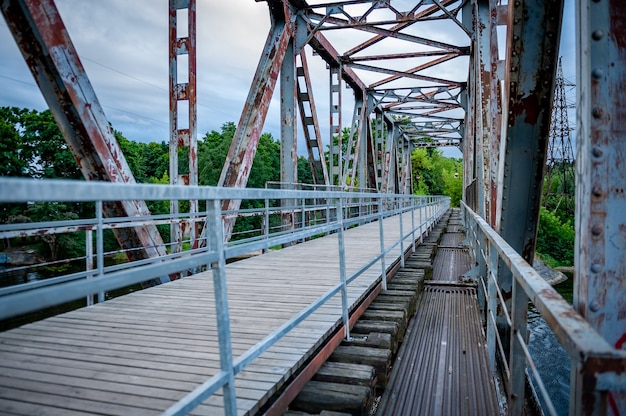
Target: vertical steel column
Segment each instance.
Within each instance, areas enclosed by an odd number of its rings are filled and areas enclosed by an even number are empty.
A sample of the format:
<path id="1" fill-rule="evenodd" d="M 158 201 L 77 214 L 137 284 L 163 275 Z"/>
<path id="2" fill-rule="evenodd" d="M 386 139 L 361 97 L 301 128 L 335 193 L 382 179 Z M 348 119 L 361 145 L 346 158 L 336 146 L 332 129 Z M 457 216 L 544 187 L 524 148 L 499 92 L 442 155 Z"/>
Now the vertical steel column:
<path id="1" fill-rule="evenodd" d="M 500 234 L 528 263 L 532 264 L 535 250 L 542 186 L 550 123 L 550 108 L 552 101 L 563 10 L 563 0 L 547 2 L 540 0 L 517 0 L 508 4 L 509 25 L 507 35 L 507 70 L 505 75 L 508 94 L 508 105 L 502 200 Z M 512 354 L 519 354 L 519 348 L 516 331 L 522 332 L 527 305 L 519 299 L 511 299 L 515 294 L 517 284 L 506 266 L 500 261 L 498 276 L 498 285 L 512 315 L 519 317 L 511 330 L 507 327 L 503 313 L 497 318 L 504 345 L 509 347 Z M 512 407 L 524 399 L 518 396 L 524 392 L 515 385 L 517 397 L 509 396 Z M 511 378 L 524 376 L 522 372 Z"/>
<path id="2" fill-rule="evenodd" d="M 492 108 L 491 103 L 492 96 L 491 91 L 495 86 L 492 81 L 491 66 L 491 10 L 489 6 L 489 0 L 481 0 L 476 3 L 475 9 L 476 17 L 476 27 L 474 32 L 475 40 L 477 46 L 475 63 L 476 77 L 477 84 L 475 89 L 477 102 L 476 107 L 478 115 L 477 120 L 477 147 L 476 152 L 477 158 L 478 196 L 478 214 L 485 219 L 488 223 L 492 223 L 491 217 L 492 203 L 490 196 L 491 180 L 491 158 L 496 155 L 491 155 L 491 143 L 493 136 L 493 126 L 494 122 L 491 112 Z"/>
<path id="3" fill-rule="evenodd" d="M 169 45 L 170 131 L 169 147 L 170 151 L 170 184 L 175 185 L 181 184 L 194 186 L 198 185 L 197 138 L 196 67 L 196 0 L 169 0 Z M 176 221 L 171 224 L 171 233 L 172 251 L 177 252 L 182 251 L 182 242 L 185 236 L 185 227 L 183 222 Z M 190 224 L 189 222 L 190 243 L 193 247 L 197 245 L 197 226 L 195 215 L 198 211 L 198 201 L 189 201 Z M 189 158 L 187 173 L 181 173 L 178 157 L 180 149 L 187 152 Z M 170 212 L 173 217 L 178 215 L 180 201 L 170 201 Z M 188 57 L 188 64 L 186 68 L 179 64 L 179 55 Z M 183 107 L 188 106 L 187 115 L 179 111 L 179 106 Z M 187 23 L 186 29 L 179 24 L 179 19 Z M 187 82 L 178 82 L 187 75 Z"/>
<path id="4" fill-rule="evenodd" d="M 341 66 L 330 65 L 330 157 L 330 181 L 331 185 L 344 186 L 343 171 L 343 157 L 342 118 L 342 87 Z M 334 137 L 337 136 L 338 140 L 337 146 L 334 143 Z"/>
<path id="5" fill-rule="evenodd" d="M 281 120 L 280 161 L 280 181 L 289 189 L 293 189 L 293 184 L 297 183 L 297 157 L 296 122 L 296 56 L 294 48 L 294 39 L 292 38 L 288 43 L 282 63 L 280 75 L 280 92 L 281 104 L 280 108 Z M 281 204 L 283 211 L 281 216 L 283 228 L 283 231 L 292 231 L 295 226 L 295 209 L 296 201 L 282 199 Z"/>
<path id="6" fill-rule="evenodd" d="M 477 114 L 475 106 L 476 100 L 476 92 L 475 71 L 471 69 L 476 65 L 475 53 L 470 53 L 469 58 L 469 70 L 467 86 L 468 91 L 462 95 L 462 102 L 465 108 L 465 135 L 462 139 L 463 165 L 463 198 L 469 205 L 472 210 L 476 210 L 475 198 L 473 192 L 472 184 L 475 179 L 475 144 L 476 140 L 475 131 L 475 125 Z M 467 2 L 463 8 L 462 15 L 463 22 L 465 27 L 474 28 L 474 7 L 471 2 Z"/>
<path id="7" fill-rule="evenodd" d="M 624 210 L 626 199 L 626 103 L 623 98 L 626 81 L 626 9 L 620 0 L 577 0 L 577 83 L 578 92 L 577 121 L 576 234 L 575 266 L 577 271 L 574 289 L 574 308 L 616 349 L 626 349 L 626 277 L 624 273 L 626 265 L 626 215 Z M 595 394 L 586 387 L 586 374 L 572 369 L 570 400 L 570 414 L 581 414 L 583 409 L 590 414 L 600 414 L 602 407 L 608 407 L 614 415 L 623 414 L 626 407 L 626 393 Z"/>
<path id="8" fill-rule="evenodd" d="M 502 166 L 501 161 L 502 157 L 502 105 L 501 82 L 502 77 L 499 56 L 497 26 L 506 24 L 507 20 L 507 6 L 498 6 L 499 0 L 489 0 L 490 16 L 489 22 L 490 32 L 490 72 L 491 76 L 490 93 L 490 102 L 491 130 L 489 147 L 490 159 L 489 188 L 490 211 L 487 215 L 491 221 L 490 224 L 495 230 L 499 230 L 500 224 L 501 207 L 503 186 L 502 183 Z"/>
<path id="9" fill-rule="evenodd" d="M 352 122 L 350 126 L 350 133 L 346 150 L 344 170 L 343 178 L 345 178 L 346 184 L 352 187 L 356 186 L 357 171 L 364 172 L 365 167 L 363 160 L 362 149 L 366 150 L 366 145 L 364 142 L 363 135 L 365 120 L 365 98 L 355 92 L 355 101 Z M 364 188 L 364 182 L 359 181 L 358 188 Z"/>

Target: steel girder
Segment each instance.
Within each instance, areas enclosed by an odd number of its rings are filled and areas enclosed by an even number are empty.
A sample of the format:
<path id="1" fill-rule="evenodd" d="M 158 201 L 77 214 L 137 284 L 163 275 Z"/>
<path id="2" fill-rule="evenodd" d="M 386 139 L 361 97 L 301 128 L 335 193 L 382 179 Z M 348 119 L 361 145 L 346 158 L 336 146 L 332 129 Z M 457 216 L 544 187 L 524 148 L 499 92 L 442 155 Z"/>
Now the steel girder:
<path id="1" fill-rule="evenodd" d="M 97 98 L 53 0 L 3 0 L 1 4 L 2 12 L 18 46 L 86 180 L 125 183 L 135 183 L 135 180 Z M 166 255 L 166 249 L 155 225 L 142 227 L 114 230 L 117 240 L 130 259 L 135 260 Z M 149 211 L 144 201 L 123 201 L 116 203 L 108 203 L 103 206 L 105 215 L 118 217 L 149 216 Z M 165 276 L 160 279 L 167 282 L 169 277 Z M 156 284 L 160 281 L 154 281 L 147 284 Z"/>
<path id="2" fill-rule="evenodd" d="M 508 91 L 505 147 L 503 166 L 500 234 L 528 263 L 532 264 L 535 250 L 544 171 L 549 135 L 552 97 L 554 90 L 563 7 L 563 0 L 548 2 L 537 0 L 517 0 L 508 4 L 507 56 L 505 78 L 505 87 Z M 507 303 L 514 291 L 516 302 L 509 307 L 512 315 L 511 332 L 526 337 L 528 299 L 522 295 L 523 289 L 503 267 L 499 267 L 498 282 Z M 525 399 L 519 395 L 509 397 L 510 408 L 513 414 L 521 413 Z M 524 352 L 514 336 L 510 336 L 511 354 L 515 357 L 523 357 Z M 524 377 L 513 375 L 511 390 L 524 392 Z M 521 375 L 525 370 L 525 360 L 516 359 L 510 373 Z"/>
<path id="3" fill-rule="evenodd" d="M 169 167 L 170 185 L 187 185 L 194 186 L 198 185 L 197 125 L 196 68 L 196 0 L 169 0 L 169 79 L 170 97 L 169 110 L 170 136 L 169 140 L 170 162 Z M 198 224 L 194 222 L 174 222 L 171 226 L 171 241 L 173 242 L 172 251 L 181 253 L 184 234 L 188 231 L 192 247 L 197 246 Z M 188 63 L 186 68 L 188 81 L 180 84 L 178 71 L 178 59 L 180 55 L 188 55 Z M 178 10 L 186 14 L 187 28 L 186 36 L 178 36 Z M 180 149 L 188 154 L 188 165 L 186 173 L 180 174 L 178 159 Z M 198 200 L 189 201 L 189 212 L 193 221 L 194 213 L 198 213 Z M 170 201 L 170 211 L 173 216 L 178 215 L 180 201 Z M 187 114 L 178 111 L 178 103 L 186 103 L 188 108 Z"/>
<path id="4" fill-rule="evenodd" d="M 623 2 L 618 0 L 577 0 L 577 7 L 577 116 L 576 243 L 574 306 L 578 311 L 610 345 L 619 350 L 626 350 L 626 217 L 625 213 L 626 165 L 626 104 L 622 98 L 626 79 L 626 33 L 624 24 L 626 13 Z M 623 414 L 626 407 L 626 392 L 613 391 L 609 385 L 594 394 L 596 383 L 594 365 L 584 357 L 580 366 L 571 369 L 570 414 Z M 614 367 L 615 380 L 624 379 L 626 369 Z"/>
<path id="5" fill-rule="evenodd" d="M 294 32 L 294 27 L 288 5 L 279 0 L 268 1 L 272 24 L 245 104 L 219 179 L 218 185 L 228 187 L 246 187 L 264 122 L 285 55 Z M 224 202 L 223 207 L 225 211 L 235 210 L 239 208 L 241 200 L 229 200 Z M 225 238 L 230 238 L 234 224 L 234 220 L 229 219 L 225 221 Z"/>
<path id="6" fill-rule="evenodd" d="M 269 4 L 272 27 L 220 179 L 221 186 L 245 186 L 268 105 L 289 43 L 295 38 L 294 52 L 299 54 L 307 43 L 328 64 L 331 73 L 330 138 L 337 135 L 340 145 L 330 147 L 328 182 L 378 188 L 380 181 L 386 190 L 402 176 L 401 170 L 388 177 L 392 154 L 404 144 L 385 143 L 386 153 L 375 150 L 386 139 L 374 137 L 377 133 L 370 128 L 372 112 L 377 109 L 410 121 L 410 124 L 390 128 L 398 132 L 392 140 L 408 140 L 425 143 L 424 137 L 433 137 L 438 145 L 460 143 L 463 126 L 462 113 L 459 97 L 465 86 L 463 79 L 435 76 L 434 73 L 469 53 L 468 31 L 457 17 L 466 0 L 418 1 L 405 10 L 398 10 L 388 2 L 362 2 L 342 1 L 321 5 L 310 5 L 300 0 L 270 0 Z M 434 21 L 447 21 L 459 28 L 466 39 L 459 44 L 412 33 L 414 25 Z M 311 165 L 319 164 L 314 152 L 323 155 L 314 123 L 315 114 L 303 115 L 303 108 L 314 98 L 310 87 L 297 83 L 296 91 L 305 130 L 311 125 L 315 128 L 316 139 L 307 138 L 307 145 L 315 140 L 318 146 L 308 147 Z M 355 97 L 354 120 L 350 127 L 353 132 L 348 143 L 342 143 L 342 99 L 343 83 L 353 90 Z M 368 32 L 372 37 L 340 53 L 323 33 L 333 36 L 338 31 Z M 375 47 L 388 38 L 401 43 L 402 51 L 397 53 L 381 52 Z M 305 58 L 297 71 L 296 78 L 307 73 Z M 361 73 L 370 78 L 374 75 L 380 77 L 368 85 L 362 79 Z M 224 204 L 225 209 L 234 209 L 239 205 L 236 200 Z M 406 69 L 406 64 L 397 65 L 397 60 L 417 62 Z M 282 140 L 292 143 L 290 132 Z M 227 236 L 233 224 L 227 224 L 226 231 Z M 283 115 L 282 125 L 290 125 Z M 285 156 L 284 163 L 292 163 Z M 295 151 L 295 142 L 289 147 Z"/>

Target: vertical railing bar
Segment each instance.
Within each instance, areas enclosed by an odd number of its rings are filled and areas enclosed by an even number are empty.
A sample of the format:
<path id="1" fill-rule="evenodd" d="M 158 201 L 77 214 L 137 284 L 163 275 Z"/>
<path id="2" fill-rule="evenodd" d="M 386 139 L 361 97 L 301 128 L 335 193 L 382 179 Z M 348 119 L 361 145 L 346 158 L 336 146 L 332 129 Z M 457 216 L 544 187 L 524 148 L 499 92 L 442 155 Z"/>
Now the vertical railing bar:
<path id="1" fill-rule="evenodd" d="M 264 220 L 263 224 L 264 228 L 264 236 L 266 243 L 269 239 L 270 227 L 270 218 L 269 203 L 269 199 L 265 197 L 264 204 L 264 215 L 263 220 Z M 265 248 L 261 251 L 265 254 L 265 253 L 269 252 L 269 246 L 267 243 Z"/>
<path id="2" fill-rule="evenodd" d="M 379 213 L 379 231 L 380 241 L 381 263 L 381 272 L 382 290 L 385 291 L 387 290 L 387 282 L 386 269 L 385 254 L 384 231 L 384 226 L 383 221 L 384 217 L 383 212 L 383 202 L 382 197 L 378 199 Z"/>
<path id="3" fill-rule="evenodd" d="M 549 414 L 553 416 L 559 415 L 558 414 L 555 409 L 549 394 L 548 393 L 541 377 L 532 358 L 524 340 L 518 332 L 516 338 L 517 342 L 519 346 L 522 350 L 526 358 L 526 360 L 533 374 L 536 383 L 545 402 Z M 542 411 L 544 410 L 542 405 Z"/>
<path id="4" fill-rule="evenodd" d="M 400 257 L 401 267 L 404 268 L 405 266 L 404 251 L 405 253 L 404 247 L 404 243 L 403 222 L 403 206 L 401 197 L 399 197 L 400 201 L 399 200 L 400 209 L 399 216 L 400 238 Z"/>
<path id="5" fill-rule="evenodd" d="M 511 330 L 510 353 L 510 368 L 511 374 L 509 382 L 510 388 L 510 404 L 511 414 L 517 415 L 523 413 L 525 389 L 525 378 L 526 360 L 523 351 L 520 346 L 515 340 L 518 335 L 525 339 L 527 330 L 527 319 L 528 297 L 517 279 L 513 279 L 511 306 L 511 321 L 512 325 Z"/>
<path id="6" fill-rule="evenodd" d="M 344 236 L 343 213 L 343 197 L 338 197 L 337 211 L 339 227 L 338 228 L 338 238 L 340 270 L 340 276 L 342 287 L 341 293 L 342 309 L 342 316 L 346 340 L 350 340 L 349 316 L 348 311 L 347 286 L 346 266 L 345 257 L 345 241 Z"/>
<path id="7" fill-rule="evenodd" d="M 420 234 L 420 244 L 422 244 L 424 240 L 423 221 L 424 223 L 423 216 L 423 210 L 425 209 L 424 204 L 424 198 L 420 196 L 419 213 Z"/>
<path id="8" fill-rule="evenodd" d="M 226 383 L 223 388 L 224 408 L 226 415 L 233 416 L 237 415 L 236 396 L 234 381 L 234 375 L 228 301 L 228 296 L 226 282 L 226 266 L 224 248 L 224 226 L 222 221 L 221 208 L 221 201 L 217 200 L 212 200 L 207 203 L 207 223 L 211 225 L 209 233 L 211 234 L 212 249 L 216 251 L 218 255 L 218 261 L 214 264 L 210 265 L 213 273 L 215 303 L 218 334 L 220 365 L 220 369 L 228 374 Z"/>
<path id="9" fill-rule="evenodd" d="M 301 203 L 302 210 L 301 217 L 302 225 L 301 227 L 302 231 L 305 231 L 306 227 L 306 205 L 305 207 L 306 201 L 304 197 L 302 197 L 302 205 Z M 305 238 L 303 237 L 301 240 L 302 244 L 303 243 L 305 242 Z"/>
<path id="10" fill-rule="evenodd" d="M 97 220 L 96 239 L 96 249 L 98 278 L 104 278 L 104 253 L 103 230 L 103 203 L 100 199 L 100 201 L 96 201 L 96 216 Z M 101 303 L 105 301 L 105 296 L 104 292 L 98 292 L 98 303 Z"/>
<path id="11" fill-rule="evenodd" d="M 487 313 L 493 315 L 497 314 L 497 300 L 495 282 L 497 278 L 497 274 L 498 254 L 496 249 L 490 244 L 488 245 L 489 255 L 489 266 L 487 271 L 488 285 L 487 293 L 488 301 Z M 487 347 L 489 364 L 491 372 L 495 371 L 495 343 L 496 331 L 495 322 L 491 319 L 487 319 Z"/>
<path id="12" fill-rule="evenodd" d="M 411 229 L 412 253 L 415 253 L 416 249 L 415 228 L 416 230 L 415 223 L 415 197 L 410 198 L 411 216 Z"/>
<path id="13" fill-rule="evenodd" d="M 86 249 L 85 247 L 86 255 L 86 270 L 93 270 L 93 230 L 89 229 L 90 230 L 86 230 Z M 91 292 L 86 298 L 86 305 L 91 307 L 94 303 L 94 297 Z M 94 278 L 93 274 L 89 274 L 88 279 Z"/>

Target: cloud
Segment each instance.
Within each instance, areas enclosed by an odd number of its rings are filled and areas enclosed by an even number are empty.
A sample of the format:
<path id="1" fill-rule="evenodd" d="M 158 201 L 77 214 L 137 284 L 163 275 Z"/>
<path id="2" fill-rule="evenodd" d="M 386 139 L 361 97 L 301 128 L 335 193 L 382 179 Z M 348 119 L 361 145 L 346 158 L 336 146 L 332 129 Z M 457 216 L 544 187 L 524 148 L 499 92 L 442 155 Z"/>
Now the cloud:
<path id="1" fill-rule="evenodd" d="M 164 0 L 109 0 L 105 2 L 77 0 L 56 0 L 57 6 L 105 112 L 114 126 L 130 139 L 144 141 L 160 141 L 169 139 L 168 76 L 168 2 Z M 197 18 L 198 135 L 203 136 L 205 132 L 219 129 L 226 122 L 239 120 L 270 25 L 267 3 L 248 0 L 217 1 L 197 0 Z M 0 23 L 0 106 L 16 106 L 43 110 L 47 107 L 4 22 Z M 329 95 L 328 90 L 329 76 L 324 62 L 317 56 L 308 55 L 317 109 L 323 137 L 328 141 Z M 458 45 L 468 45 L 467 36 L 453 23 L 430 22 L 413 25 L 406 33 Z M 565 76 L 574 80 L 573 0 L 566 0 L 562 42 Z M 341 54 L 372 35 L 355 30 L 326 33 Z M 467 76 L 467 62 L 460 58 L 447 65 L 439 65 L 426 72 L 430 75 L 464 81 Z M 388 39 L 361 53 L 365 54 L 401 52 L 425 47 L 393 39 Z M 278 87 L 264 127 L 276 138 L 280 136 Z M 343 99 L 343 125 L 349 125 L 352 118 L 353 99 L 351 90 L 345 89 Z M 368 71 L 356 70 L 366 83 L 379 79 L 382 75 Z M 404 70 L 420 63 L 420 59 L 391 63 Z M 393 6 L 401 9 L 411 1 L 397 0 Z M 302 137 L 299 146 L 299 154 L 306 151 Z"/>

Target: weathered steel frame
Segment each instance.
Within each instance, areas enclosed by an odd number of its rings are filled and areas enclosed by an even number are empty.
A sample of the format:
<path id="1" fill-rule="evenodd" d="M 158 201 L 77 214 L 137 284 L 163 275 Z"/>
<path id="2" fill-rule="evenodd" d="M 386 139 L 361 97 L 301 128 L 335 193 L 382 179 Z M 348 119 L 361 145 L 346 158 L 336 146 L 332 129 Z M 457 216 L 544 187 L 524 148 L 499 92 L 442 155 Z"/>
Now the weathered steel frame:
<path id="1" fill-rule="evenodd" d="M 169 174 L 171 185 L 180 185 L 198 186 L 197 125 L 196 66 L 196 0 L 169 0 L 169 87 L 170 91 L 169 114 L 170 131 L 169 146 L 170 155 Z M 172 251 L 181 253 L 184 236 L 188 227 L 191 246 L 197 247 L 198 228 L 199 224 L 195 222 L 193 214 L 198 212 L 198 203 L 195 199 L 189 202 L 189 211 L 192 215 L 190 223 L 180 222 L 172 222 L 171 229 Z M 188 154 L 188 173 L 180 174 L 178 157 L 181 150 Z M 186 15 L 187 29 L 187 36 L 179 36 L 179 11 Z M 180 201 L 170 201 L 170 213 L 175 217 L 179 212 Z M 180 55 L 185 55 L 189 58 L 187 68 L 179 68 L 178 59 Z M 186 69 L 188 81 L 183 83 L 179 82 L 179 69 Z M 187 115 L 178 111 L 178 104 L 186 102 L 188 107 Z"/>
<path id="2" fill-rule="evenodd" d="M 261 133 L 284 58 L 294 32 L 294 25 L 291 18 L 291 12 L 287 4 L 280 0 L 269 0 L 268 4 L 272 24 L 245 104 L 219 179 L 218 185 L 226 187 L 246 187 Z M 241 201 L 237 200 L 228 200 L 223 202 L 223 209 L 226 211 L 239 209 Z M 234 224 L 234 219 L 225 219 L 225 235 L 229 240 Z"/>
<path id="3" fill-rule="evenodd" d="M 560 37 L 563 1 L 546 2 L 535 0 L 517 0 L 508 4 L 507 59 L 505 77 L 508 96 L 508 111 L 506 134 L 506 149 L 503 162 L 504 168 L 500 234 L 528 263 L 532 264 L 535 250 L 543 178 L 550 124 L 550 115 Z M 524 352 L 517 339 L 517 334 L 526 339 L 527 307 L 528 303 L 524 296 L 517 296 L 510 308 L 512 312 L 512 333 L 509 340 L 511 347 L 511 371 L 522 375 L 525 364 Z M 523 290 L 513 278 L 511 273 L 501 263 L 497 281 L 507 302 L 516 292 L 522 294 Z M 509 395 L 509 405 L 515 415 L 523 408 L 524 377 L 513 376 L 508 390 L 517 392 Z"/>
<path id="4" fill-rule="evenodd" d="M 598 332 L 610 346 L 622 350 L 626 348 L 626 278 L 623 273 L 626 262 L 626 218 L 624 208 L 626 181 L 624 157 L 626 153 L 626 104 L 622 98 L 626 77 L 626 33 L 624 29 L 626 10 L 622 2 L 615 0 L 592 1 L 577 0 L 577 105 L 576 250 L 575 266 L 577 273 L 574 289 L 574 307 Z M 571 369 L 570 414 L 600 414 L 608 408 L 614 415 L 626 410 L 626 392 L 616 392 L 609 388 L 603 392 L 593 391 L 590 386 L 598 386 L 592 376 L 597 366 L 590 359 Z M 625 378 L 626 368 L 615 368 L 616 377 Z"/>
<path id="5" fill-rule="evenodd" d="M 296 83 L 299 112 L 305 140 L 307 146 L 308 156 L 314 182 L 317 185 L 330 185 L 328 170 L 324 153 L 322 139 L 310 77 L 306 56 L 306 52 L 303 47 L 299 54 L 300 62 L 296 69 L 297 73 L 297 79 Z"/>
<path id="6" fill-rule="evenodd" d="M 115 138 L 114 133 L 97 98 L 59 13 L 52 0 L 24 0 L 18 1 L 2 0 L 1 7 L 4 18 L 15 39 L 20 50 L 86 180 L 93 181 L 108 181 L 122 183 L 135 183 L 134 177 Z M 156 226 L 148 226 L 114 231 L 121 248 L 128 249 L 127 256 L 133 260 L 154 257 L 165 254 L 166 250 Z M 105 215 L 112 217 L 149 215 L 149 211 L 144 201 L 107 202 L 103 207 Z M 156 284 L 170 279 L 165 276 L 151 281 L 146 284 Z"/>

